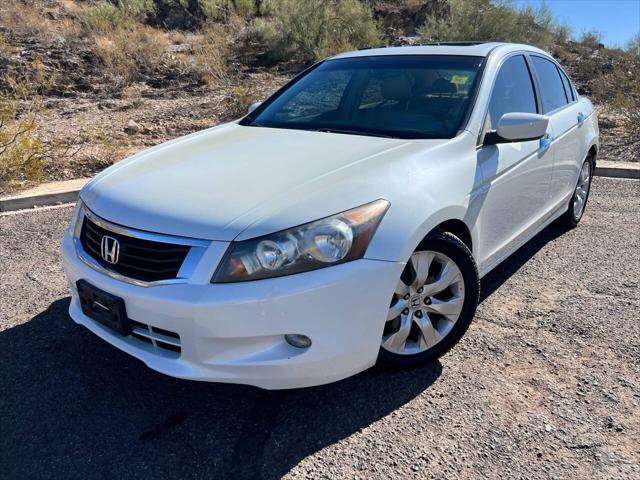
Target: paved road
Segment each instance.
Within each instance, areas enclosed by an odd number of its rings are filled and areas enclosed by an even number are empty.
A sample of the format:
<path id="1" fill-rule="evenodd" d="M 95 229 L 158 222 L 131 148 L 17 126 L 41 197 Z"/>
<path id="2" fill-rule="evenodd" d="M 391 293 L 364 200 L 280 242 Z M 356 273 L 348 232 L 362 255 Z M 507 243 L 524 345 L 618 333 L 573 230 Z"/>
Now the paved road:
<path id="1" fill-rule="evenodd" d="M 0 217 L 0 297 L 0 475 L 4 478 L 234 478 L 498 478 L 640 478 L 640 285 L 640 181 L 597 178 L 584 222 L 571 232 L 552 225 L 483 281 L 483 299 L 472 327 L 458 347 L 436 364 L 406 371 L 373 369 L 337 384 L 298 391 L 268 392 L 246 387 L 180 381 L 157 374 L 73 323 L 67 314 L 69 299 L 59 259 L 58 245 L 71 211 L 68 207 Z"/>

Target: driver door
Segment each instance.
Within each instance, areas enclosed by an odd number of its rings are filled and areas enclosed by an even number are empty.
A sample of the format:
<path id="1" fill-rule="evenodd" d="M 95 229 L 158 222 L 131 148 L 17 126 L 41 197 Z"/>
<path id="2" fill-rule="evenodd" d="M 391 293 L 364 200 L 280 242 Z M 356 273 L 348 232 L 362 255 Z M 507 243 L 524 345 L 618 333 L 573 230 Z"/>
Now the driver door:
<path id="1" fill-rule="evenodd" d="M 479 263 L 481 270 L 489 271 L 510 253 L 509 247 L 517 244 L 519 239 L 528 234 L 531 227 L 544 216 L 547 204 L 548 191 L 552 178 L 554 162 L 549 140 L 554 134 L 549 130 L 543 139 L 506 143 L 495 145 L 480 145 L 477 152 L 477 160 L 483 174 L 485 195 L 480 211 L 478 226 L 480 239 L 479 246 Z M 514 112 L 541 113 L 541 105 L 537 98 L 532 75 L 528 63 L 523 55 L 517 54 L 506 59 L 497 75 L 491 96 L 481 142 L 485 133 L 496 129 L 499 119 L 506 113 Z"/>

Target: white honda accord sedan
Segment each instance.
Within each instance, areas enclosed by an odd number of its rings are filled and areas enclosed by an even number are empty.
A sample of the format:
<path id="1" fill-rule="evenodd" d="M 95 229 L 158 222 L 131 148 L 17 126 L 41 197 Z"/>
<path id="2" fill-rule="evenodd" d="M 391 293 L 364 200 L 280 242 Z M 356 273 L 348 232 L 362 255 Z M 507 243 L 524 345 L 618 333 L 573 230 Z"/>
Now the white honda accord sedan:
<path id="1" fill-rule="evenodd" d="M 597 119 L 590 101 L 579 95 L 564 70 L 544 51 L 525 45 L 494 43 L 466 43 L 374 49 L 337 55 L 309 68 L 240 120 L 183 137 L 142 152 L 103 171 L 83 189 L 61 250 L 72 293 L 70 316 L 103 339 L 162 373 L 181 378 L 248 384 L 270 389 L 303 387 L 340 380 L 378 363 L 407 367 L 438 358 L 459 341 L 471 323 L 478 302 L 480 279 L 555 219 L 575 227 L 584 213 L 599 145 Z"/>

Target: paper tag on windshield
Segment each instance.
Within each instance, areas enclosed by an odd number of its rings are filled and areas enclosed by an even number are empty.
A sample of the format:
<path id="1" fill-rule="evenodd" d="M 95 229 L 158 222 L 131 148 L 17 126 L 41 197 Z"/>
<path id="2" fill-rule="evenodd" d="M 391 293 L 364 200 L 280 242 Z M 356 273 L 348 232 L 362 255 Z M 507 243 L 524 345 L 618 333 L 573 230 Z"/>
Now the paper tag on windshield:
<path id="1" fill-rule="evenodd" d="M 457 74 L 452 76 L 450 82 L 454 84 L 462 85 L 467 83 L 469 78 L 468 75 L 459 75 Z"/>

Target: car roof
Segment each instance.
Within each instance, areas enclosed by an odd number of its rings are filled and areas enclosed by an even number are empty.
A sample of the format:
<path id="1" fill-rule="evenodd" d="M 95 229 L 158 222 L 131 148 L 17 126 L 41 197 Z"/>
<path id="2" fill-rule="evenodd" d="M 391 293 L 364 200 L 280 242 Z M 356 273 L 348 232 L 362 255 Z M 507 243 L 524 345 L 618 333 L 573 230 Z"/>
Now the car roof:
<path id="1" fill-rule="evenodd" d="M 524 50 L 549 56 L 549 54 L 535 47 L 529 45 L 499 42 L 433 42 L 435 43 L 408 46 L 390 47 L 367 49 L 343 53 L 336 55 L 331 59 L 343 58 L 375 56 L 394 55 L 447 55 L 476 56 L 485 57 L 495 50 L 504 54 L 514 51 L 520 51 Z"/>

